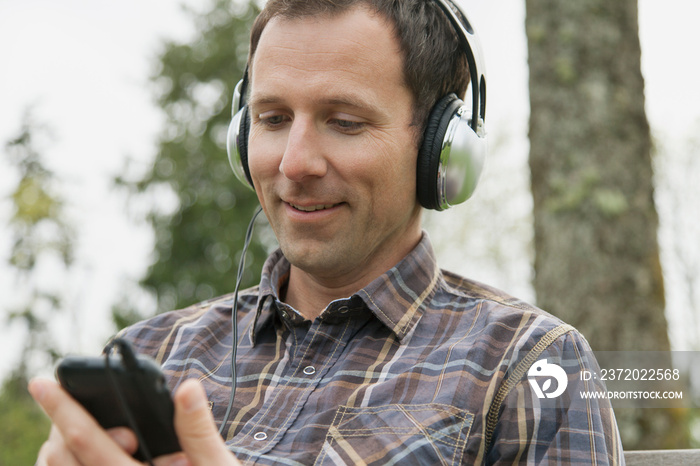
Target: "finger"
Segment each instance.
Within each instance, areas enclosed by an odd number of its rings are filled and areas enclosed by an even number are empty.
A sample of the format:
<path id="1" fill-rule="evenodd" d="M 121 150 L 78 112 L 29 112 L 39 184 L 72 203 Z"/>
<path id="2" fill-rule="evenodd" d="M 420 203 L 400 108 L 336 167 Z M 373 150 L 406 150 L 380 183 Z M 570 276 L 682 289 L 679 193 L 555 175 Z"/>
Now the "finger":
<path id="1" fill-rule="evenodd" d="M 159 457 L 154 460 L 154 466 L 192 466 L 192 464 L 189 460 L 184 452 L 178 452 L 172 454 L 164 455 Z"/>
<path id="2" fill-rule="evenodd" d="M 130 455 L 132 455 L 136 453 L 138 449 L 138 441 L 136 436 L 132 430 L 126 427 L 117 427 L 106 430 L 107 435 L 125 451 Z"/>
<path id="3" fill-rule="evenodd" d="M 62 437 L 55 425 L 52 425 L 49 437 L 40 449 L 37 457 L 36 466 L 60 465 L 69 466 L 79 466 L 78 460 L 75 457 L 66 447 Z"/>
<path id="4" fill-rule="evenodd" d="M 58 430 L 61 438 L 63 447 L 54 447 L 59 449 L 66 448 L 82 464 L 90 465 L 94 464 L 104 466 L 138 464 L 101 428 L 90 414 L 54 381 L 43 379 L 35 379 L 30 382 L 28 388 L 31 395 L 51 419 Z"/>
<path id="5" fill-rule="evenodd" d="M 198 381 L 191 379 L 182 383 L 174 395 L 175 409 L 175 428 L 181 445 L 192 465 L 197 466 L 202 466 L 214 464 L 221 465 L 236 465 L 240 464 L 228 450 L 219 434 L 209 409 L 205 391 Z"/>

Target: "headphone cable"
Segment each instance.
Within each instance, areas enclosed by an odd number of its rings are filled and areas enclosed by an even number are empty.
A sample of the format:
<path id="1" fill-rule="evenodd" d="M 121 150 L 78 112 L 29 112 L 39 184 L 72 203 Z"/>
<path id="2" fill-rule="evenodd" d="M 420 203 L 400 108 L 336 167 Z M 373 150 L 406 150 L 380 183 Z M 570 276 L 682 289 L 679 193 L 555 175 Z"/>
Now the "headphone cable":
<path id="1" fill-rule="evenodd" d="M 233 299 L 231 323 L 232 337 L 231 364 L 231 378 L 232 380 L 230 397 L 227 409 L 219 429 L 219 434 L 226 440 L 224 436 L 224 430 L 232 409 L 235 396 L 237 382 L 236 367 L 236 362 L 238 339 L 238 326 L 237 322 L 238 300 L 238 293 L 242 281 L 245 264 L 246 255 L 253 235 L 255 220 L 262 211 L 262 207 L 258 206 L 251 219 L 247 229 L 242 252 L 238 267 Z"/>
<path id="2" fill-rule="evenodd" d="M 129 425 L 137 438 L 140 451 L 147 464 L 153 466 L 153 459 L 138 425 L 115 376 L 110 363 L 110 355 L 115 345 L 119 350 L 124 364 L 127 369 L 134 369 L 138 366 L 135 354 L 127 341 L 120 338 L 115 338 L 104 348 L 105 362 L 105 368 L 118 401 Z M 235 396 L 236 386 L 236 363 L 238 332 L 237 320 L 238 300 L 238 293 L 242 281 L 247 251 L 252 240 L 255 220 L 262 211 L 262 207 L 257 207 L 247 228 L 244 244 L 237 272 L 237 278 L 235 284 L 231 323 L 232 329 L 231 374 L 232 381 L 231 394 L 226 412 L 219 429 L 219 433 L 223 438 L 223 432 L 231 412 Z"/>
<path id="3" fill-rule="evenodd" d="M 142 433 L 127 402 L 123 392 L 115 376 L 110 363 L 110 354 L 114 346 L 117 346 L 121 355 L 125 368 L 129 370 L 136 370 L 138 366 L 135 355 L 129 343 L 121 338 L 115 338 L 104 348 L 105 360 L 105 368 L 111 383 L 111 385 L 117 398 L 127 422 L 137 438 L 138 443 L 138 447 L 147 464 L 153 466 L 153 459 Z"/>

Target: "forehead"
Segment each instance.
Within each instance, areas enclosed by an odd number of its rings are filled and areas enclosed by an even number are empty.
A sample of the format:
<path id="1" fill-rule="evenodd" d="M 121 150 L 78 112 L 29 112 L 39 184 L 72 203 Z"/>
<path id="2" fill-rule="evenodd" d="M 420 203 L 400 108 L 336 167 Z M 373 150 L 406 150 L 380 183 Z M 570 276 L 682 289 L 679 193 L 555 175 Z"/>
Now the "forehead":
<path id="1" fill-rule="evenodd" d="M 251 65 L 252 92 L 260 91 L 260 87 L 288 85 L 291 81 L 313 87 L 353 86 L 381 92 L 396 86 L 405 87 L 403 76 L 403 62 L 399 45 L 392 28 L 384 18 L 362 6 L 358 6 L 343 13 L 331 16 L 321 15 L 298 18 L 274 17 L 264 29 Z"/>

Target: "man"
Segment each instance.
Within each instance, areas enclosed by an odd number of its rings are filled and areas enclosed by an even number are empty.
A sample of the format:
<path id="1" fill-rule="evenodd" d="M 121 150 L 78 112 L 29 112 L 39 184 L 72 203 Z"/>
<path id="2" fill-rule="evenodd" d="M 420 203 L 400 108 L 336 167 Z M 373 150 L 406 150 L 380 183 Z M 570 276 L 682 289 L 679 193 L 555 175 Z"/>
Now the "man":
<path id="1" fill-rule="evenodd" d="M 230 417 L 225 415 L 232 381 L 229 367 L 234 341 L 229 328 L 233 304 L 232 295 L 156 317 L 121 333 L 139 352 L 152 355 L 161 363 L 175 393 L 176 427 L 184 453 L 158 459 L 156 464 L 234 464 L 238 461 L 263 464 L 463 464 L 500 463 L 616 464 L 623 462 L 614 414 L 605 400 L 549 405 L 535 393 L 527 377 L 568 352 L 579 355 L 564 375 L 574 384 L 579 370 L 591 363 L 583 355 L 591 351 L 583 338 L 572 328 L 544 312 L 490 288 L 440 270 L 420 224 L 422 208 L 416 197 L 417 158 L 429 109 L 446 93 L 464 94 L 469 79 L 454 30 L 434 1 L 271 0 L 256 22 L 251 38 L 248 158 L 250 178 L 281 247 L 265 263 L 260 285 L 237 296 L 239 321 L 237 393 Z M 33 381 L 29 389 L 55 422 L 51 436 L 40 452 L 39 464 L 134 464 L 127 454 L 136 450 L 134 437 L 126 428 L 104 432 L 65 393 L 48 381 Z M 422 60 L 414 44 L 426 47 Z M 225 442 L 216 433 L 222 422 Z M 557 377 L 558 391 L 567 383 Z"/>

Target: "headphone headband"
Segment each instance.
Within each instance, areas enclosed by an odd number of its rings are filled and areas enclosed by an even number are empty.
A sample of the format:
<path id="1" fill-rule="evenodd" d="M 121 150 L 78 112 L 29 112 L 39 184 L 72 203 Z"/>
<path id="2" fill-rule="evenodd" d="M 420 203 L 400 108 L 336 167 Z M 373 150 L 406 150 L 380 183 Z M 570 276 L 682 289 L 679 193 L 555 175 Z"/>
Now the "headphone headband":
<path id="1" fill-rule="evenodd" d="M 435 0 L 436 4 L 441 8 L 453 26 L 459 38 L 467 59 L 470 77 L 470 82 L 472 90 L 472 115 L 478 115 L 482 122 L 485 120 L 485 108 L 486 86 L 484 61 L 481 50 L 478 38 L 474 29 L 469 22 L 465 12 L 457 2 L 450 2 L 463 18 L 458 18 L 456 13 L 450 6 L 446 0 Z M 479 119 L 473 119 L 470 125 L 475 132 L 479 132 Z"/>

